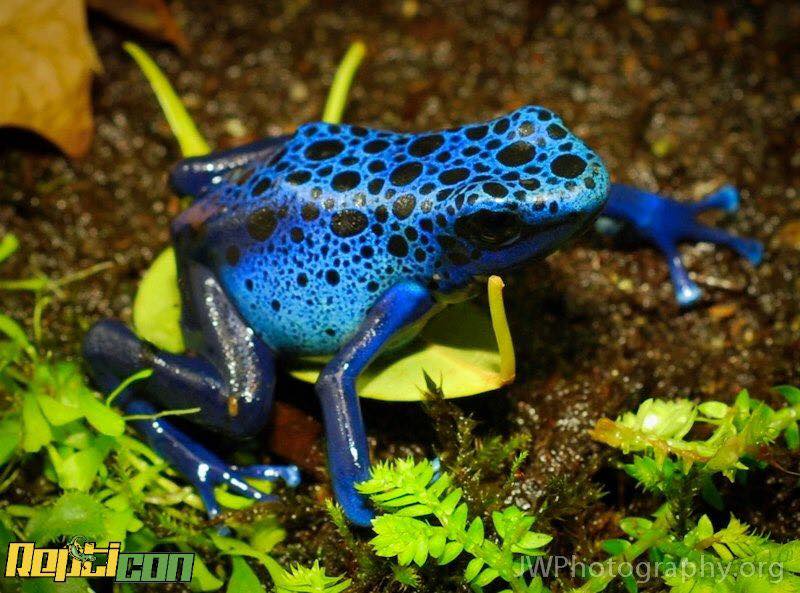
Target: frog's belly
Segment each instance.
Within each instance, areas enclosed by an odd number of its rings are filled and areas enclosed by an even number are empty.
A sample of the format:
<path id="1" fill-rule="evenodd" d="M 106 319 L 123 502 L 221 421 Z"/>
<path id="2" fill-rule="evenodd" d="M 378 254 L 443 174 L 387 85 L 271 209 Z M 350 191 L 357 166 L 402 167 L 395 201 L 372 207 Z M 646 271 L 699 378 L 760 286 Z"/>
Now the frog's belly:
<path id="1" fill-rule="evenodd" d="M 398 280 L 390 277 L 378 280 L 376 285 L 361 281 L 355 276 L 342 277 L 325 270 L 318 276 L 309 274 L 299 283 L 296 274 L 281 273 L 281 270 L 267 270 L 257 273 L 239 274 L 223 269 L 220 274 L 223 286 L 250 327 L 277 353 L 290 356 L 313 356 L 334 354 L 353 335 L 368 311 L 384 291 Z"/>

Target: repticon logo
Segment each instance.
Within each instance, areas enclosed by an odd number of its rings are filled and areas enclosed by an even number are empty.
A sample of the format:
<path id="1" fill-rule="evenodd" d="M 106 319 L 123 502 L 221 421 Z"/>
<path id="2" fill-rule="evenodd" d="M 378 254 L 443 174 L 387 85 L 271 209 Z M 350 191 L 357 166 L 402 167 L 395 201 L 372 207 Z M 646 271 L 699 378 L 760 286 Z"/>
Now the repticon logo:
<path id="1" fill-rule="evenodd" d="M 64 548 L 38 548 L 32 542 L 13 542 L 9 544 L 5 573 L 5 577 L 30 578 L 42 577 L 51 578 L 56 582 L 63 582 L 69 577 L 112 577 L 116 582 L 131 583 L 154 583 L 187 582 L 191 580 L 194 562 L 194 553 L 147 553 L 121 552 L 121 542 L 111 542 L 105 547 L 97 547 L 95 542 L 89 542 L 84 536 L 74 536 Z"/>

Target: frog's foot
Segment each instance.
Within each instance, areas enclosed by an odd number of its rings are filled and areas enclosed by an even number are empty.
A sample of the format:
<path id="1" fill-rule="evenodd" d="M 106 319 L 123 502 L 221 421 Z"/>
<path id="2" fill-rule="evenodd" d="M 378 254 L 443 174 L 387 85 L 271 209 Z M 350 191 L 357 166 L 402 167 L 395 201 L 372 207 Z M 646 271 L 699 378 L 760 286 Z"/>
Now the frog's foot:
<path id="1" fill-rule="evenodd" d="M 696 218 L 699 213 L 712 209 L 721 209 L 734 213 L 739 207 L 739 193 L 731 186 L 726 186 L 695 203 L 685 204 L 657 194 L 618 184 L 612 184 L 608 202 L 603 215 L 630 225 L 638 236 L 658 247 L 666 255 L 677 300 L 682 307 L 696 302 L 702 294 L 701 289 L 691 280 L 678 251 L 678 243 L 692 241 L 708 242 L 726 246 L 755 265 L 759 264 L 763 255 L 763 245 L 756 240 L 736 236 L 717 228 L 698 222 Z"/>
<path id="2" fill-rule="evenodd" d="M 225 485 L 231 493 L 264 502 L 276 500 L 276 497 L 263 492 L 246 482 L 246 478 L 273 481 L 281 479 L 290 487 L 296 487 L 300 482 L 300 471 L 295 465 L 255 465 L 242 467 L 230 465 L 177 428 L 169 421 L 162 418 L 143 419 L 133 420 L 137 429 L 146 435 L 153 448 L 161 455 L 196 487 L 210 518 L 217 516 L 221 510 L 213 490 L 216 486 Z M 126 414 L 137 416 L 153 416 L 156 412 L 156 408 L 145 400 L 133 399 L 125 405 Z"/>

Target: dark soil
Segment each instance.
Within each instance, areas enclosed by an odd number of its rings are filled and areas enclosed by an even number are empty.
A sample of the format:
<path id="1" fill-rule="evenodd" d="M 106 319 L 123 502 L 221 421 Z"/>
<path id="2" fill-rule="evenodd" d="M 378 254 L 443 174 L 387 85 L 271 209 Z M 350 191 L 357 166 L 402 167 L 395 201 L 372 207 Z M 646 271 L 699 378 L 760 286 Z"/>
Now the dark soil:
<path id="1" fill-rule="evenodd" d="M 528 430 L 533 434 L 531 457 L 520 484 L 519 501 L 535 502 L 555 474 L 576 480 L 594 471 L 602 451 L 585 434 L 596 418 L 633 407 L 645 397 L 732 399 L 741 388 L 775 402 L 770 385 L 800 382 L 800 101 L 800 5 L 793 2 L 620 2 L 568 3 L 495 0 L 484 2 L 217 2 L 212 0 L 172 5 L 194 47 L 187 57 L 170 48 L 142 41 L 179 90 L 204 135 L 217 147 L 231 146 L 264 135 L 290 132 L 302 122 L 318 118 L 337 62 L 353 39 L 363 38 L 370 48 L 351 95 L 346 121 L 395 129 L 422 130 L 487 119 L 530 102 L 551 108 L 602 155 L 615 179 L 692 200 L 726 182 L 742 189 L 742 211 L 732 219 L 711 219 L 726 228 L 761 239 L 767 247 L 765 262 L 755 270 L 726 250 L 705 245 L 686 246 L 684 253 L 706 295 L 700 307 L 681 312 L 674 302 L 663 257 L 647 247 L 620 249 L 594 235 L 509 279 L 508 299 L 519 360 L 518 381 L 509 391 L 462 402 L 490 431 Z M 5 135 L 0 160 L 0 231 L 16 232 L 25 247 L 2 271 L 9 277 L 41 272 L 56 277 L 108 260 L 115 267 L 74 287 L 44 312 L 47 345 L 60 354 L 74 355 L 89 323 L 113 315 L 127 320 L 138 277 L 168 240 L 168 221 L 179 211 L 179 200 L 167 188 L 166 173 L 180 154 L 146 81 L 119 45 L 136 34 L 96 19 L 91 29 L 106 71 L 95 83 L 96 137 L 89 157 L 72 163 L 24 134 Z M 779 539 L 800 537 L 800 505 L 795 476 L 773 468 L 730 498 L 733 512 Z M 380 453 L 429 450 L 430 425 L 418 406 L 368 402 L 365 416 Z M 564 532 L 580 546 L 609 530 L 612 516 L 630 504 L 631 487 L 601 473 L 596 477 L 609 493 L 599 506 L 564 520 Z M 27 322 L 32 303 L 28 296 L 2 294 L 3 307 Z M 312 398 L 310 390 L 284 379 L 283 399 Z M 785 469 L 800 470 L 796 458 Z"/>

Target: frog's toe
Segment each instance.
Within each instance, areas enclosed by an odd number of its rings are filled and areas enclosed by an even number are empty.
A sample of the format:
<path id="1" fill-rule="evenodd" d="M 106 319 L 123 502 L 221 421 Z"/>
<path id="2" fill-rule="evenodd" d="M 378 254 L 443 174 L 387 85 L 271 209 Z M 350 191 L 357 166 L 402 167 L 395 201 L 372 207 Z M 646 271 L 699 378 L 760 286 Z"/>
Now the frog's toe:
<path id="1" fill-rule="evenodd" d="M 283 480 L 286 485 L 293 488 L 299 485 L 301 481 L 300 471 L 298 467 L 294 465 L 250 465 L 252 466 L 238 467 L 234 466 L 233 468 L 237 474 L 247 478 L 272 481 Z"/>
<path id="2" fill-rule="evenodd" d="M 697 202 L 690 205 L 695 212 L 701 212 L 714 209 L 721 209 L 731 213 L 735 212 L 739 209 L 740 201 L 739 191 L 733 185 L 725 185 L 718 190 L 712 193 L 707 195 Z"/>
<path id="3" fill-rule="evenodd" d="M 686 240 L 707 242 L 725 246 L 733 250 L 746 259 L 753 265 L 758 265 L 762 261 L 763 255 L 763 246 L 759 241 L 744 237 L 737 236 L 720 229 L 712 227 L 700 223 L 696 223 L 688 228 L 684 236 Z"/>
<path id="4" fill-rule="evenodd" d="M 264 492 L 246 482 L 246 478 L 251 476 L 243 473 L 234 466 L 225 466 L 217 464 L 205 464 L 201 463 L 198 467 L 196 476 L 191 480 L 195 485 L 208 513 L 209 517 L 213 518 L 221 512 L 214 490 L 216 486 L 225 485 L 229 492 L 261 502 L 276 502 L 277 497 Z"/>

